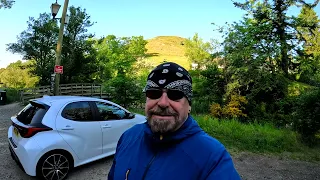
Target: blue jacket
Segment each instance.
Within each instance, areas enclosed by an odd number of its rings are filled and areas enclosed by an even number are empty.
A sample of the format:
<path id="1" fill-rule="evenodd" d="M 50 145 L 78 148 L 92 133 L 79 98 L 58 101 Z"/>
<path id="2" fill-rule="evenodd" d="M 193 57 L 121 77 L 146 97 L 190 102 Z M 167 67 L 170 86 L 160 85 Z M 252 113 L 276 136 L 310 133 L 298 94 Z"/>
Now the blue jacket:
<path id="1" fill-rule="evenodd" d="M 204 180 L 223 179 L 238 180 L 240 177 L 235 168 L 231 157 L 222 144 L 217 140 L 208 135 L 201 129 L 193 118 L 190 115 L 186 121 L 179 130 L 169 135 L 164 136 L 161 140 L 159 134 L 153 134 L 147 123 L 136 125 L 124 133 L 119 140 L 114 158 L 113 164 L 108 175 L 108 180 Z"/>

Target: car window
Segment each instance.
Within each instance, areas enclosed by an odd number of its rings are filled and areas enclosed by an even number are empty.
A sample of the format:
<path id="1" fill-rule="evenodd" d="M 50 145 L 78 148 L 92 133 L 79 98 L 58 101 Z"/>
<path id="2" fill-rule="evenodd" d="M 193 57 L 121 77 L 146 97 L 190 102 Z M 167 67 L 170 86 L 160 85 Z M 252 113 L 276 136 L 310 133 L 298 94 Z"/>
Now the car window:
<path id="1" fill-rule="evenodd" d="M 67 119 L 71 120 L 80 121 L 92 121 L 93 119 L 92 112 L 90 107 L 89 102 L 74 102 L 69 104 L 63 109 L 62 116 Z"/>
<path id="2" fill-rule="evenodd" d="M 22 110 L 21 110 L 17 116 L 17 120 L 26 125 L 42 123 L 41 122 L 44 116 L 47 111 L 46 109 L 40 106 L 35 106 L 31 104 L 29 104 Z"/>
<path id="3" fill-rule="evenodd" d="M 125 118 L 126 114 L 126 112 L 122 109 L 118 107 L 107 103 L 101 102 L 95 102 L 99 112 L 100 118 L 103 120 L 117 120 Z"/>

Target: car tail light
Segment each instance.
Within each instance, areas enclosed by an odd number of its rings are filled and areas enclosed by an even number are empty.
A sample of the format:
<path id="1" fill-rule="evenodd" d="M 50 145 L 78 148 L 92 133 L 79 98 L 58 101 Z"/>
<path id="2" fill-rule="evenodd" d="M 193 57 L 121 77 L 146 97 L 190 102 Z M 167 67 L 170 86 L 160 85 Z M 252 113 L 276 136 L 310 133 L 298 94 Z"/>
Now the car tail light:
<path id="1" fill-rule="evenodd" d="M 17 128 L 21 137 L 25 138 L 29 138 L 33 136 L 37 133 L 39 132 L 48 131 L 52 130 L 52 128 L 47 127 L 43 125 L 42 126 L 44 127 L 26 127 L 20 126 L 14 123 L 12 123 L 13 126 Z"/>

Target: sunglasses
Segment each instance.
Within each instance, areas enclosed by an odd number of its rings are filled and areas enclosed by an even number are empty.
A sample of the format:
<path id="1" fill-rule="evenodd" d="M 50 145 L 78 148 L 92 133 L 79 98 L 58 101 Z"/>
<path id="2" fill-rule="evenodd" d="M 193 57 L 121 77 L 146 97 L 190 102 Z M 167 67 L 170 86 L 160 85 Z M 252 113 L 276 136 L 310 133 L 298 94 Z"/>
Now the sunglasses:
<path id="1" fill-rule="evenodd" d="M 169 99 L 175 101 L 182 99 L 184 97 L 184 93 L 182 91 L 169 89 L 165 91 L 164 91 L 160 89 L 148 89 L 150 90 L 146 90 L 146 96 L 151 99 L 158 99 L 162 96 L 163 92 L 166 92 Z"/>

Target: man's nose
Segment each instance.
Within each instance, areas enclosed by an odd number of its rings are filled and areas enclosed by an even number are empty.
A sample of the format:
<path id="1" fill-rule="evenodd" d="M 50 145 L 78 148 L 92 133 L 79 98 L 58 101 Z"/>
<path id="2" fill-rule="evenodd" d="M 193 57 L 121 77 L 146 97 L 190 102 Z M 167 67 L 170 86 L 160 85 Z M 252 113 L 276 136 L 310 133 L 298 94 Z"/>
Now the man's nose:
<path id="1" fill-rule="evenodd" d="M 168 107 L 169 105 L 169 99 L 166 92 L 163 92 L 163 93 L 159 100 L 157 104 L 161 107 Z"/>

